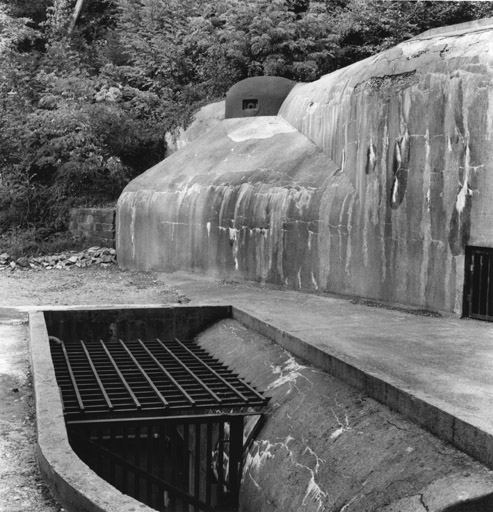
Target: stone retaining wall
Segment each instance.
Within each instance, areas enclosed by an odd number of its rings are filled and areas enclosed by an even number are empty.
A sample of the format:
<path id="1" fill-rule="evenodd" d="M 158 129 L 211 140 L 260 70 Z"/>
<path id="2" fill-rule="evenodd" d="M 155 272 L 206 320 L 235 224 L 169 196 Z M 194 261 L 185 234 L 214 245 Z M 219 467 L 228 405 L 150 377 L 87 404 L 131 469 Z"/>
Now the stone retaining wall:
<path id="1" fill-rule="evenodd" d="M 70 211 L 70 218 L 69 231 L 75 236 L 83 237 L 96 244 L 105 247 L 115 247 L 115 208 L 72 208 Z"/>

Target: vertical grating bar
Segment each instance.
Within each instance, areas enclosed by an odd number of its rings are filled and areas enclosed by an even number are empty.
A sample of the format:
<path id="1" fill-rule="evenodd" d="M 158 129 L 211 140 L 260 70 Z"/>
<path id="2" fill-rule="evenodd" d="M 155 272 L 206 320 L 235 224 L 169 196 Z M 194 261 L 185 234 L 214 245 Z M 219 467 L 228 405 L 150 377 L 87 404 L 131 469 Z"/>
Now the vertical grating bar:
<path id="1" fill-rule="evenodd" d="M 225 488 L 224 460 L 224 449 L 225 445 L 224 432 L 225 432 L 224 425 L 225 425 L 223 421 L 220 421 L 219 426 L 219 431 L 217 445 L 217 466 L 218 482 L 219 496 L 223 495 Z"/>
<path id="2" fill-rule="evenodd" d="M 206 504 L 211 506 L 211 490 L 212 480 L 211 476 L 212 468 L 212 453 L 213 449 L 212 442 L 212 424 L 208 422 L 206 425 Z"/>
<path id="3" fill-rule="evenodd" d="M 215 393 L 184 364 L 163 342 L 159 339 L 156 339 L 161 346 L 193 379 L 197 382 L 220 404 L 222 403 L 222 399 Z"/>
<path id="4" fill-rule="evenodd" d="M 183 394 L 187 400 L 191 405 L 195 405 L 195 401 L 187 392 L 174 378 L 164 367 L 152 353 L 148 348 L 143 342 L 142 340 L 138 339 L 139 343 L 167 377 L 179 390 Z"/>
<path id="5" fill-rule="evenodd" d="M 110 444 L 109 448 L 112 453 L 118 453 L 117 447 L 117 429 L 115 428 L 110 427 Z M 115 460 L 111 458 L 111 473 L 112 485 L 116 485 L 117 466 Z"/>
<path id="6" fill-rule="evenodd" d="M 196 422 L 195 427 L 195 448 L 194 459 L 195 463 L 194 468 L 194 494 L 195 498 L 200 499 L 200 482 L 201 444 L 201 424 Z M 199 510 L 197 506 L 194 507 L 194 512 L 198 512 Z"/>
<path id="7" fill-rule="evenodd" d="M 189 439 L 189 431 L 190 425 L 187 423 L 183 423 L 183 454 L 182 458 L 183 470 L 183 474 L 182 478 L 183 484 L 183 489 L 187 494 L 191 494 L 190 491 L 190 462 Z M 186 508 L 188 509 L 188 505 Z"/>
<path id="8" fill-rule="evenodd" d="M 474 287 L 472 297 L 472 309 L 474 315 L 479 315 L 479 299 L 480 267 L 480 255 L 476 251 L 473 256 L 474 260 L 473 271 L 473 285 Z"/>
<path id="9" fill-rule="evenodd" d="M 137 425 L 135 428 L 135 465 L 140 468 L 141 466 L 140 461 L 141 463 L 141 427 Z M 134 472 L 134 489 L 136 499 L 141 499 L 140 486 L 140 475 L 136 472 Z"/>
<path id="10" fill-rule="evenodd" d="M 61 346 L 70 377 L 76 396 L 79 407 L 82 413 L 85 409 L 82 398 L 79 391 L 73 371 L 70 362 L 65 346 L 62 340 Z"/>
<path id="11" fill-rule="evenodd" d="M 231 504 L 236 508 L 239 504 L 239 491 L 242 468 L 243 439 L 244 421 L 242 416 L 235 416 L 230 423 L 230 439 L 229 462 L 229 486 L 231 494 Z"/>
<path id="12" fill-rule="evenodd" d="M 153 457 L 154 453 L 153 446 L 153 429 L 150 423 L 147 427 L 147 440 L 146 445 L 147 467 L 147 471 L 151 476 L 153 473 Z M 147 490 L 146 488 L 147 495 L 147 503 L 149 506 L 153 506 L 152 499 L 152 495 L 153 487 L 151 479 L 147 479 Z"/>
<path id="13" fill-rule="evenodd" d="M 180 452 L 179 448 L 180 438 L 177 426 L 173 427 L 173 440 L 171 449 L 172 455 L 172 468 L 174 468 L 173 475 L 173 485 L 178 488 L 182 489 L 181 485 L 181 467 L 182 457 L 180 457 Z M 181 499 L 176 495 L 176 506 L 178 509 L 178 502 L 181 509 Z"/>
<path id="14" fill-rule="evenodd" d="M 135 357 L 122 340 L 120 339 L 119 341 L 141 373 L 149 384 L 164 406 L 168 406 L 168 402 L 162 395 L 157 388 L 152 380 L 147 374 Z"/>
<path id="15" fill-rule="evenodd" d="M 102 451 L 99 451 L 97 457 L 97 472 L 101 475 L 104 466 L 103 465 L 104 461 L 103 458 Z M 100 427 L 96 429 L 96 433 L 95 436 L 99 445 L 103 444 L 103 426 L 98 426 Z"/>
<path id="16" fill-rule="evenodd" d="M 83 349 L 89 364 L 96 380 L 100 388 L 105 400 L 107 405 L 110 410 L 113 410 L 113 406 L 96 369 L 88 350 L 83 340 L 79 340 Z"/>
<path id="17" fill-rule="evenodd" d="M 478 295 L 478 314 L 481 315 L 483 314 L 483 303 L 482 298 L 484 286 L 483 283 L 483 279 L 484 271 L 483 273 L 484 263 L 484 254 L 480 253 L 479 256 L 479 272 Z"/>
<path id="18" fill-rule="evenodd" d="M 122 457 L 126 460 L 128 460 L 128 427 L 124 425 L 122 429 Z M 124 494 L 128 494 L 128 470 L 126 466 L 122 466 L 122 491 Z"/>
<path id="19" fill-rule="evenodd" d="M 119 377 L 135 404 L 137 409 L 141 409 L 141 405 L 139 401 L 133 392 L 130 386 L 124 377 L 119 368 L 108 349 L 104 344 L 103 340 L 99 340 L 106 354 L 112 365 Z"/>
<path id="20" fill-rule="evenodd" d="M 491 254 L 490 256 L 490 261 L 488 277 L 488 313 L 487 313 L 489 317 L 493 317 L 493 298 L 491 292 L 491 288 L 493 285 L 493 275 L 492 277 L 493 271 L 493 257 Z"/>
<path id="21" fill-rule="evenodd" d="M 483 278 L 486 286 L 485 293 L 485 298 L 484 315 L 487 316 L 489 315 L 490 303 L 489 305 L 490 299 L 490 275 L 491 259 L 491 255 L 485 255 L 485 259 L 486 261 L 484 274 Z"/>

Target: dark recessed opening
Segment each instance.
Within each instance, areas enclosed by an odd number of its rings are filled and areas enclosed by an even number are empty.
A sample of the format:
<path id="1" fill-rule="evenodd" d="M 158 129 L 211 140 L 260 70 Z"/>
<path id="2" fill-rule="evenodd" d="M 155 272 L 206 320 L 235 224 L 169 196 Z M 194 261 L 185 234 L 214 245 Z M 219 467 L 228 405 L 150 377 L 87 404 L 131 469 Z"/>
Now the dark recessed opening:
<path id="1" fill-rule="evenodd" d="M 493 321 L 493 248 L 474 247 L 466 246 L 465 263 L 464 296 L 463 299 L 463 316 L 480 320 Z"/>
<path id="2" fill-rule="evenodd" d="M 243 110 L 254 110 L 258 109 L 258 99 L 249 99 L 245 100 L 245 98 L 242 103 L 242 106 Z"/>

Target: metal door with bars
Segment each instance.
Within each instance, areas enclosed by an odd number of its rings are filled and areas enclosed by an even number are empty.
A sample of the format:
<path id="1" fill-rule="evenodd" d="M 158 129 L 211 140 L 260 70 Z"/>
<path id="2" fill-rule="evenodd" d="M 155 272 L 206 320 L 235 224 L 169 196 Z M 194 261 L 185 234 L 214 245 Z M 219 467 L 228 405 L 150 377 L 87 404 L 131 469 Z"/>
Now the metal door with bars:
<path id="1" fill-rule="evenodd" d="M 493 248 L 485 248 L 468 246 L 466 249 L 466 255 L 465 262 L 466 268 L 464 285 L 463 316 L 488 321 L 493 321 Z"/>
<path id="2" fill-rule="evenodd" d="M 51 351 L 62 399 L 69 441 L 76 454 L 99 475 L 121 491 L 160 511 L 172 512 L 237 511 L 244 453 L 262 422 L 262 413 L 268 399 L 193 341 L 173 340 L 98 340 L 66 342 L 51 336 Z"/>

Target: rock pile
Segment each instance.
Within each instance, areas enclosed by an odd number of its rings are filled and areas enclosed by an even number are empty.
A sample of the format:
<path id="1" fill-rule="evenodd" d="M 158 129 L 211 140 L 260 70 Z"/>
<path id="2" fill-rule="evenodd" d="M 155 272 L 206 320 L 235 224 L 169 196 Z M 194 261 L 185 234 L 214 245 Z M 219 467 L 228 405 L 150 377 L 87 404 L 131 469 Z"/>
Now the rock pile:
<path id="1" fill-rule="evenodd" d="M 96 247 L 92 247 L 81 252 L 70 251 L 54 255 L 35 257 L 27 257 L 23 256 L 17 259 L 11 258 L 9 254 L 5 253 L 0 254 L 0 271 L 7 270 L 31 270 L 68 269 L 72 267 L 78 267 L 83 268 L 92 265 L 99 265 L 106 266 L 116 264 L 117 261 L 116 250 L 112 248 Z"/>

